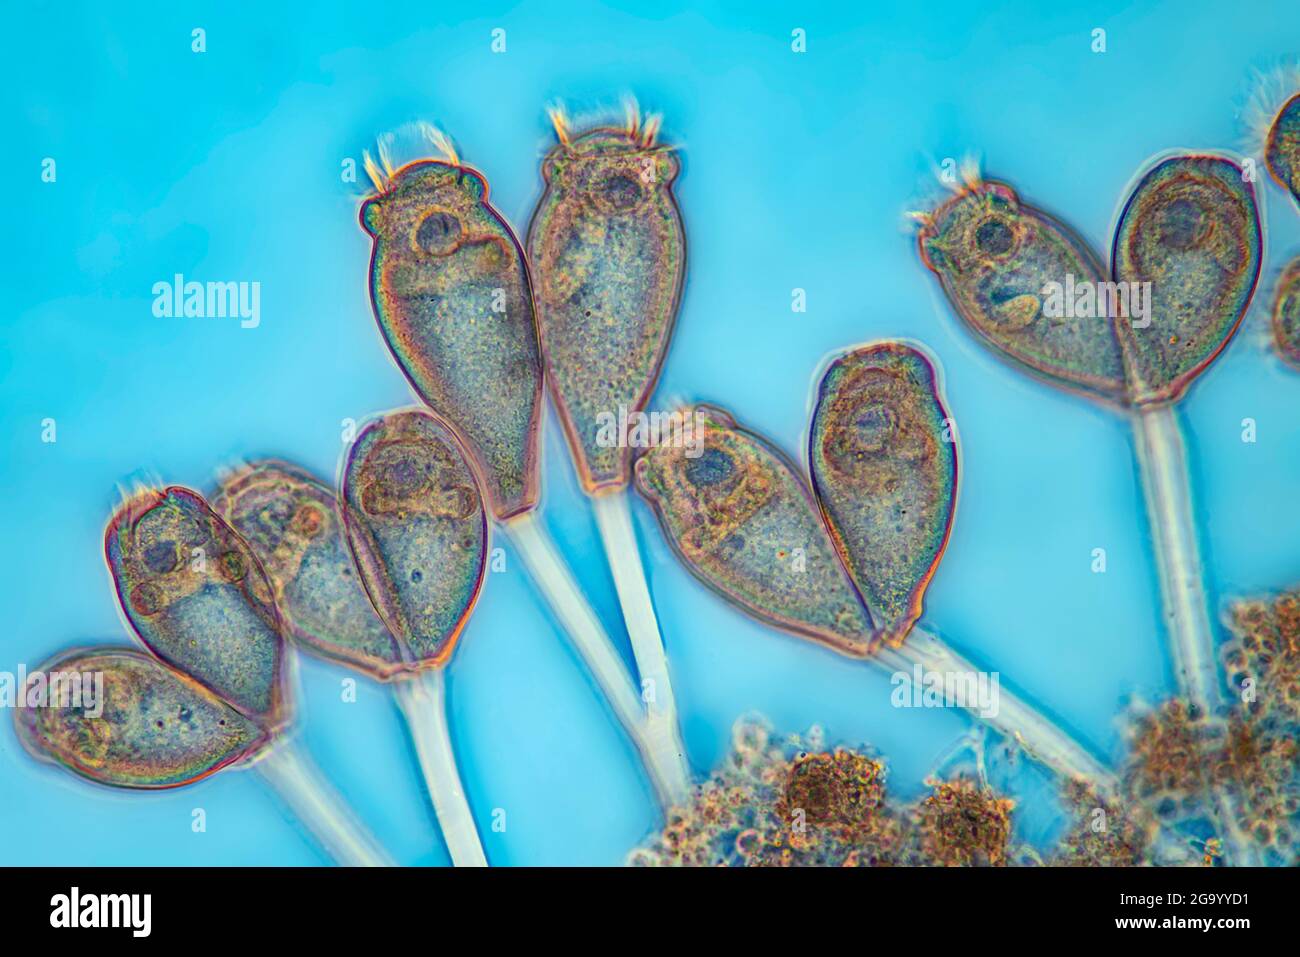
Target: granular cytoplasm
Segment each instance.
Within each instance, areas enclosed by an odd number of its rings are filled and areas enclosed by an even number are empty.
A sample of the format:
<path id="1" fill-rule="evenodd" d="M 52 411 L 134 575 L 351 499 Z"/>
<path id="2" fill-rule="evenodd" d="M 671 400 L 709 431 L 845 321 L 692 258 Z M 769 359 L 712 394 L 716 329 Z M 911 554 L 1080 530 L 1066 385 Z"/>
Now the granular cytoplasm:
<path id="1" fill-rule="evenodd" d="M 1296 257 L 1284 267 L 1276 286 L 1272 308 L 1271 327 L 1274 346 L 1280 357 L 1293 367 L 1300 369 L 1300 257 Z"/>
<path id="2" fill-rule="evenodd" d="M 418 410 L 404 410 L 383 415 L 364 426 L 347 453 L 342 476 L 342 498 L 348 535 L 362 582 L 376 610 L 415 667 L 434 667 L 448 661 L 479 594 L 483 582 L 489 534 L 486 514 L 475 476 L 450 428 L 433 416 Z"/>
<path id="3" fill-rule="evenodd" d="M 919 250 L 924 264 L 935 273 L 948 300 L 963 321 L 990 347 L 1034 374 L 1063 387 L 1118 404 L 1126 401 L 1125 368 L 1116 334 L 1095 296 L 1107 276 L 1095 254 L 1073 230 L 1043 211 L 1022 201 L 1014 189 L 1003 182 L 974 180 L 933 211 L 920 217 Z"/>
<path id="4" fill-rule="evenodd" d="M 426 160 L 376 173 L 378 192 L 361 207 L 361 223 L 374 242 L 370 266 L 371 300 L 378 324 L 392 355 L 421 399 L 457 430 L 482 480 L 485 498 L 494 517 L 501 520 L 534 507 L 539 497 L 538 457 L 542 377 L 528 269 L 523 250 L 509 224 L 488 201 L 488 183 L 481 173 L 460 164 L 453 154 L 447 161 Z"/>
<path id="5" fill-rule="evenodd" d="M 629 480 L 630 451 L 624 443 L 605 440 L 609 421 L 643 409 L 658 377 L 678 313 L 685 272 L 685 233 L 672 187 L 681 167 L 672 150 L 656 142 L 659 121 L 654 116 L 643 123 L 634 108 L 625 127 L 599 127 L 571 137 L 561 115 L 553 114 L 560 141 L 541 164 L 545 188 L 528 230 L 527 247 L 533 276 L 537 321 L 551 391 L 585 490 L 625 487 Z"/>
<path id="6" fill-rule="evenodd" d="M 282 626 L 268 578 L 248 544 L 214 512 L 198 493 L 180 486 L 138 491 L 115 512 L 104 533 L 105 553 L 121 610 L 141 641 L 162 660 L 201 683 L 262 726 L 273 730 L 287 720 L 282 670 L 283 647 Z"/>
<path id="7" fill-rule="evenodd" d="M 934 362 L 912 346 L 896 342 L 882 342 L 856 349 L 833 361 L 818 384 L 808 450 L 813 490 L 840 555 L 886 643 L 898 646 L 921 615 L 924 592 L 946 547 L 956 502 L 958 469 L 956 434 L 941 395 Z"/>
<path id="8" fill-rule="evenodd" d="M 169 788 L 194 782 L 258 750 L 268 739 L 266 731 L 196 682 L 186 680 L 150 656 L 135 649 L 105 646 L 61 653 L 28 677 L 24 693 L 33 694 L 38 673 L 48 695 L 57 674 L 64 689 L 74 675 L 81 682 L 59 702 L 51 694 L 46 704 L 15 709 L 15 719 L 20 741 L 34 757 L 60 766 L 97 783 L 126 788 Z"/>
<path id="9" fill-rule="evenodd" d="M 640 455 L 635 464 L 635 487 L 653 507 L 668 542 L 691 572 L 714 591 L 762 621 L 825 644 L 847 655 L 867 656 L 875 645 L 872 623 L 840 561 L 812 495 L 797 467 L 771 443 L 737 424 L 727 412 L 703 405 L 683 410 L 681 415 L 702 424 L 701 440 L 694 450 L 675 444 L 661 444 Z"/>
<path id="10" fill-rule="evenodd" d="M 375 612 L 357 574 L 334 492 L 305 470 L 285 462 L 268 460 L 251 463 L 224 478 L 211 504 L 247 541 L 268 574 L 288 637 L 310 652 L 351 665 L 383 681 L 407 667 L 399 646 Z"/>
<path id="11" fill-rule="evenodd" d="M 1142 174 L 1126 201 L 1115 232 L 1112 254 L 1114 281 L 1150 300 L 1149 316 L 1118 319 L 1116 325 L 1125 352 L 1130 382 L 1130 399 L 1135 405 L 1177 400 L 1193 379 L 1219 354 L 1238 327 L 1255 291 L 1261 266 L 1263 237 L 1253 186 L 1238 163 L 1219 156 L 1183 154 L 1157 160 Z"/>

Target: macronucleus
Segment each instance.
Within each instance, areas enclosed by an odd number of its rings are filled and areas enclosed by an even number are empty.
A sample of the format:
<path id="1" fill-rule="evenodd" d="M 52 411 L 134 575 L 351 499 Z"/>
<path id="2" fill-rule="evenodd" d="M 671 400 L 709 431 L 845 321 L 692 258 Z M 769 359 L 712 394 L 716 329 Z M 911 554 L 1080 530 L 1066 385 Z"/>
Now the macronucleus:
<path id="1" fill-rule="evenodd" d="M 885 642 L 842 560 L 803 471 L 768 439 L 737 424 L 733 416 L 712 406 L 696 406 L 686 412 L 702 414 L 705 424 L 704 455 L 692 459 L 671 445 L 655 447 L 638 457 L 635 468 L 635 486 L 653 507 L 666 538 L 683 564 L 705 585 L 756 619 L 911 680 L 916 671 L 937 675 L 981 673 L 932 635 L 915 626 L 897 648 Z M 1096 759 L 1049 720 L 1000 686 L 996 702 L 963 702 L 973 715 L 1024 747 L 1031 755 L 1067 778 L 1087 778 L 1104 792 L 1114 792 L 1114 778 Z"/>
<path id="2" fill-rule="evenodd" d="M 1212 155 L 1179 154 L 1155 160 L 1144 169 L 1126 200 L 1115 229 L 1111 255 L 1113 281 L 1129 290 L 1129 301 L 1149 290 L 1149 308 L 1139 317 L 1121 295 L 1115 324 L 1126 360 L 1129 402 L 1140 407 L 1178 401 L 1192 381 L 1220 354 L 1241 323 L 1257 286 L 1262 256 L 1262 231 L 1252 183 L 1235 161 Z"/>
<path id="3" fill-rule="evenodd" d="M 489 545 L 489 527 L 478 482 L 457 439 L 447 425 L 428 413 L 409 409 L 380 416 L 363 427 L 345 456 L 341 477 L 340 508 L 348 540 L 365 592 L 396 640 L 411 671 L 398 675 L 393 689 L 408 724 L 445 840 L 456 865 L 484 866 L 486 859 L 455 761 L 448 725 L 444 672 L 482 589 Z"/>
<path id="4" fill-rule="evenodd" d="M 482 588 L 489 537 L 487 518 L 477 482 L 450 427 L 427 412 L 411 409 L 384 414 L 365 425 L 346 454 L 341 480 L 344 525 L 365 591 L 414 670 L 427 670 L 448 662 Z"/>
<path id="5" fill-rule="evenodd" d="M 429 415 L 411 411 L 388 414 L 363 428 L 345 459 L 343 481 L 352 494 L 350 520 L 331 489 L 304 469 L 275 459 L 251 463 L 226 477 L 212 505 L 244 536 L 267 569 L 290 639 L 305 650 L 391 685 L 411 735 L 434 810 L 455 865 L 487 864 L 454 757 L 448 724 L 443 671 L 481 588 L 487 545 L 487 524 L 476 479 L 450 432 Z M 383 620 L 372 605 L 371 593 L 386 609 Z"/>
<path id="6" fill-rule="evenodd" d="M 657 142 L 658 118 L 644 121 L 632 110 L 625 127 L 599 126 L 574 135 L 559 111 L 552 114 L 559 141 L 542 160 L 543 192 L 528 228 L 527 249 L 533 279 L 535 311 L 548 382 L 582 485 L 588 494 L 628 488 L 632 448 L 615 433 L 620 414 L 644 411 L 660 374 L 680 307 L 686 264 L 685 231 L 673 187 L 681 166 L 673 149 Z"/>
<path id="7" fill-rule="evenodd" d="M 644 452 L 636 462 L 636 487 L 655 510 L 666 538 L 684 565 L 715 592 L 764 622 L 822 643 L 852 657 L 866 657 L 874 649 L 876 633 L 867 610 L 863 607 L 827 533 L 816 504 L 795 465 L 765 439 L 739 426 L 725 410 L 702 404 L 683 411 L 703 423 L 703 453 L 694 458 L 683 448 L 667 443 Z"/>
<path id="8" fill-rule="evenodd" d="M 1271 316 L 1271 328 L 1274 347 L 1280 357 L 1293 368 L 1300 369 L 1300 256 L 1289 262 L 1278 277 L 1274 292 Z"/>
<path id="9" fill-rule="evenodd" d="M 682 753 L 662 739 L 604 629 L 538 518 L 542 370 L 529 268 L 522 248 L 505 219 L 490 205 L 485 176 L 461 163 L 447 137 L 426 126 L 425 135 L 443 155 L 394 168 L 383 140 L 378 164 L 366 159 L 377 192 L 362 204 L 361 223 L 374 241 L 370 272 L 371 298 L 378 324 L 393 356 L 421 400 L 455 432 L 479 478 L 488 512 L 512 538 L 532 577 L 595 678 L 612 710 L 635 742 L 663 803 L 673 804 L 685 797 L 689 786 Z"/>
<path id="10" fill-rule="evenodd" d="M 225 475 L 211 501 L 212 508 L 241 535 L 260 560 L 268 576 L 287 637 L 298 646 L 321 657 L 336 660 L 382 681 L 410 668 L 401 646 L 376 613 L 355 569 L 334 491 L 306 470 L 286 462 L 270 459 L 252 462 Z"/>
<path id="11" fill-rule="evenodd" d="M 282 625 L 268 578 L 245 541 L 213 511 L 199 493 L 180 486 L 139 490 L 116 511 L 105 530 L 105 555 L 122 613 L 141 642 L 161 660 L 201 683 L 273 734 L 291 721 L 285 684 Z"/>
<path id="12" fill-rule="evenodd" d="M 1288 191 L 1296 202 L 1300 204 L 1300 91 L 1296 91 L 1278 108 L 1267 131 L 1264 146 L 1264 156 L 1270 175 L 1277 183 Z"/>
<path id="13" fill-rule="evenodd" d="M 112 516 L 105 531 L 105 556 L 121 610 L 132 632 L 165 665 L 216 697 L 262 731 L 262 741 L 245 755 L 334 859 L 344 864 L 379 865 L 390 863 L 387 855 L 328 783 L 305 752 L 289 736 L 292 713 L 286 670 L 282 621 L 269 578 L 249 544 L 212 509 L 199 493 L 180 486 L 136 491 Z"/>
<path id="14" fill-rule="evenodd" d="M 1116 404 L 1123 404 L 1126 396 L 1124 364 L 1114 326 L 1096 311 L 1095 296 L 1107 277 L 1099 258 L 1074 231 L 1046 212 L 1024 202 L 1010 184 L 972 178 L 963 189 L 932 212 L 920 215 L 919 251 L 924 263 L 934 272 L 945 295 L 970 330 L 1002 356 L 1037 377 L 1073 391 Z M 1073 308 L 1084 294 L 1092 295 L 1092 309 Z M 1059 307 L 1051 294 L 1059 289 Z"/>
<path id="15" fill-rule="evenodd" d="M 1178 687 L 1201 713 L 1213 713 L 1223 698 L 1204 586 L 1183 440 L 1174 404 L 1224 347 L 1239 326 L 1256 287 L 1262 255 L 1262 232 L 1251 179 L 1234 160 L 1214 154 L 1181 152 L 1157 157 L 1141 169 L 1116 218 L 1109 275 L 1099 276 L 1094 257 L 1071 230 L 1020 200 L 1008 186 L 971 179 L 966 188 L 922 219 L 918 248 L 960 318 L 999 352 L 1055 384 L 1073 388 L 1127 410 L 1134 429 L 1136 451 L 1156 553 Z M 1219 820 L 1239 854 L 1245 849 L 1227 813 Z"/>
<path id="16" fill-rule="evenodd" d="M 950 534 L 957 496 L 958 459 L 956 431 L 941 398 L 935 364 L 918 349 L 901 342 L 880 342 L 855 349 L 833 360 L 818 383 L 808 449 L 812 487 L 831 536 L 886 645 L 900 646 L 922 613 L 924 592 L 938 565 Z"/>
<path id="17" fill-rule="evenodd" d="M 542 161 L 543 193 L 532 216 L 526 243 L 533 282 L 535 313 L 549 388 L 583 489 L 590 498 L 619 598 L 647 705 L 650 732 L 658 751 L 683 753 L 666 652 L 641 559 L 627 498 L 635 425 L 645 411 L 667 353 L 681 303 L 686 261 L 685 231 L 673 187 L 681 166 L 672 149 L 657 142 L 659 117 L 644 118 L 631 103 L 623 126 L 600 125 L 575 134 L 559 109 L 550 113 L 558 140 Z"/>
<path id="18" fill-rule="evenodd" d="M 536 507 L 540 496 L 538 457 L 542 408 L 542 377 L 529 276 L 523 250 L 508 223 L 490 203 L 486 177 L 461 163 L 445 139 L 429 135 L 448 152 L 445 159 L 420 160 L 393 170 L 383 150 L 384 171 L 371 166 L 377 192 L 361 205 L 361 224 L 374 241 L 369 271 L 371 298 L 377 322 L 392 355 L 421 400 L 441 418 L 452 424 L 479 474 L 488 510 L 499 522 Z"/>
<path id="19" fill-rule="evenodd" d="M 62 652 L 29 675 L 14 715 L 20 739 L 29 753 L 95 782 L 120 788 L 159 789 L 191 784 L 250 755 L 270 741 L 268 731 L 199 683 L 186 679 L 142 650 L 105 645 Z"/>

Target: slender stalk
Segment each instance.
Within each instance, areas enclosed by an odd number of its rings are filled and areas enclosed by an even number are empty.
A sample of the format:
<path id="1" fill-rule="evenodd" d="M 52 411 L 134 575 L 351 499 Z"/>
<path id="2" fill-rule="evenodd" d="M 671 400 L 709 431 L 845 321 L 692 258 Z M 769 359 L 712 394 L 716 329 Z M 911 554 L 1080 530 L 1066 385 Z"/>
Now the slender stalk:
<path id="1" fill-rule="evenodd" d="M 393 861 L 369 831 L 353 813 L 307 753 L 293 740 L 281 740 L 257 761 L 253 766 L 278 794 L 293 813 L 311 832 L 325 852 L 340 865 L 358 867 L 393 866 Z"/>
<path id="2" fill-rule="evenodd" d="M 989 714 L 983 714 L 975 704 L 967 706 L 972 715 L 1020 745 L 1030 756 L 1062 776 L 1073 779 L 1087 779 L 1104 797 L 1113 798 L 1118 794 L 1118 784 L 1113 774 L 1088 751 L 1063 731 L 1051 720 L 1011 693 L 999 682 L 997 695 Z M 882 648 L 870 659 L 885 670 L 906 672 L 910 680 L 914 668 L 919 665 L 925 673 L 977 673 L 979 669 L 964 659 L 935 636 L 916 626 L 900 648 Z"/>
<path id="3" fill-rule="evenodd" d="M 649 738 L 642 703 L 616 650 L 550 538 L 532 513 L 524 513 L 504 525 L 518 547 L 527 569 L 601 689 L 607 702 L 638 748 L 664 808 L 673 806 L 677 800 L 676 795 L 688 793 L 689 783 L 681 780 L 682 766 L 680 759 L 665 764 L 663 743 Z"/>
<path id="4" fill-rule="evenodd" d="M 664 766 L 681 765 L 672 782 L 681 790 L 671 796 L 675 804 L 687 797 L 690 775 L 680 734 L 677 711 L 663 638 L 648 586 L 636 536 L 633 529 L 627 493 L 621 490 L 593 497 L 592 504 L 605 552 L 613 577 L 643 690 L 642 696 L 647 708 L 647 736 L 655 750 L 656 760 Z"/>
<path id="5" fill-rule="evenodd" d="M 1204 715 L 1213 715 L 1222 704 L 1223 696 L 1215 652 L 1215 644 L 1203 582 L 1184 445 L 1176 411 L 1172 406 L 1140 408 L 1132 417 L 1140 473 L 1156 555 L 1162 599 L 1170 640 L 1176 679 L 1180 689 Z"/>
<path id="6" fill-rule="evenodd" d="M 457 768 L 448 725 L 445 679 L 442 669 L 434 669 L 411 678 L 397 681 L 393 686 L 395 697 L 409 728 L 433 807 L 454 867 L 487 866 L 487 861 Z"/>
<path id="7" fill-rule="evenodd" d="M 1224 696 L 1203 579 L 1185 449 L 1178 415 L 1173 405 L 1139 408 L 1132 416 L 1138 464 L 1153 541 L 1176 681 L 1181 693 L 1203 717 L 1214 717 L 1222 707 Z M 1224 832 L 1224 856 L 1228 863 L 1249 864 L 1256 862 L 1253 846 L 1239 828 L 1230 797 L 1219 788 L 1211 789 L 1217 822 Z"/>

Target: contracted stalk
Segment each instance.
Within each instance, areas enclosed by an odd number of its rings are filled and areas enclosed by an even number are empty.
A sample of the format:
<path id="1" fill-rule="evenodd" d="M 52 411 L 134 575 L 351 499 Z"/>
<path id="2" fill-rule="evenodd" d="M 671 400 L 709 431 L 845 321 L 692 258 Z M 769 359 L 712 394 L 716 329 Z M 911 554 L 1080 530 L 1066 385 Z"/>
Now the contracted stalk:
<path id="1" fill-rule="evenodd" d="M 393 688 L 395 697 L 408 725 L 431 801 L 454 866 L 486 866 L 487 862 L 471 810 L 458 772 L 448 726 L 445 678 L 441 669 L 435 669 L 395 682 Z"/>
<path id="2" fill-rule="evenodd" d="M 646 705 L 647 737 L 656 754 L 656 760 L 666 767 L 681 763 L 681 773 L 674 776 L 679 784 L 689 780 L 665 648 L 656 612 L 650 595 L 635 533 L 633 529 L 627 493 L 621 490 L 593 497 L 592 504 L 608 563 L 611 570 L 642 686 L 642 698 Z M 684 788 L 672 798 L 676 804 L 687 796 Z"/>
<path id="3" fill-rule="evenodd" d="M 1114 775 L 1089 752 L 1045 716 L 1007 690 L 999 680 L 997 696 L 986 713 L 973 701 L 964 705 L 974 717 L 1016 742 L 1033 758 L 1062 776 L 1072 779 L 1086 779 L 1102 796 L 1112 798 L 1119 792 Z M 977 674 L 978 670 L 935 636 L 915 626 L 901 647 L 881 649 L 870 659 L 885 670 L 905 673 L 910 681 L 918 664 L 926 675 Z"/>
<path id="4" fill-rule="evenodd" d="M 660 737 L 651 735 L 642 702 L 615 648 L 548 535 L 532 513 L 526 513 L 510 520 L 504 527 L 516 544 L 531 576 L 593 676 L 614 713 L 637 745 L 662 804 L 670 808 L 689 792 L 689 780 L 680 754 L 671 754 L 671 745 Z"/>
<path id="5" fill-rule="evenodd" d="M 277 743 L 253 765 L 283 800 L 291 811 L 311 832 L 325 852 L 338 863 L 345 866 L 393 866 L 393 861 L 369 831 L 348 807 L 306 752 L 294 741 L 284 740 Z"/>

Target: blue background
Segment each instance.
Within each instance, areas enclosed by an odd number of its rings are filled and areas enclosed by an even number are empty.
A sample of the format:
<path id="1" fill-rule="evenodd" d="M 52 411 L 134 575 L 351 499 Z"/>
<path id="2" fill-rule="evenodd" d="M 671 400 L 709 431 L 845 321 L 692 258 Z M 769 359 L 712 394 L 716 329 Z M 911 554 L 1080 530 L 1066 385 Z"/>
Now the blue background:
<path id="1" fill-rule="evenodd" d="M 365 291 L 369 242 L 355 222 L 363 183 L 343 183 L 340 171 L 382 132 L 420 118 L 440 124 L 490 180 L 494 204 L 521 231 L 540 192 L 539 160 L 553 140 L 543 106 L 560 99 L 576 113 L 616 108 L 625 92 L 664 115 L 664 140 L 681 145 L 686 168 L 677 186 L 690 241 L 687 294 L 659 396 L 714 400 L 793 451 L 805 427 L 812 374 L 828 352 L 877 337 L 909 336 L 938 354 L 963 443 L 963 479 L 954 535 L 929 595 L 926 623 L 1061 719 L 1105 756 L 1119 754 L 1117 714 L 1129 696 L 1161 696 L 1170 686 L 1153 564 L 1126 420 L 1027 379 L 978 346 L 953 319 L 919 260 L 904 213 L 941 199 L 931 164 L 969 154 L 1105 250 L 1116 207 L 1134 173 L 1153 154 L 1176 146 L 1244 150 L 1251 74 L 1300 53 L 1300 22 L 1291 3 L 1037 4 L 838 4 L 798 6 L 568 3 L 353 5 L 323 2 L 292 12 L 261 4 L 22 4 L 0 44 L 10 145 L 3 153 L 12 224 L 0 240 L 5 265 L 0 366 L 0 671 L 36 666 L 59 648 L 96 641 L 125 641 L 101 555 L 102 528 L 123 484 L 137 475 L 205 488 L 227 462 L 269 452 L 334 476 L 342 422 L 411 401 L 378 337 Z M 453 729 L 464 778 L 494 864 L 617 863 L 655 825 L 657 810 L 634 758 L 501 537 L 508 571 L 492 575 L 449 673 Z M 908 797 L 968 723 L 958 712 L 893 710 L 887 676 L 756 624 L 707 593 L 675 563 L 642 504 L 633 505 L 666 638 L 691 760 L 701 773 L 721 762 L 736 718 L 757 709 L 784 732 L 822 723 L 831 742 L 870 742 L 890 758 L 892 789 Z M 161 794 L 107 793 L 28 759 L 5 717 L 0 732 L 0 863 L 310 864 L 322 860 L 253 775 L 229 770 L 193 787 Z M 1269 356 L 1264 294 L 1239 334 L 1183 405 L 1213 602 L 1300 579 L 1293 501 L 1300 458 L 1300 378 Z M 406 864 L 447 861 L 388 691 L 362 679 L 357 703 L 341 701 L 342 668 L 302 659 L 298 675 L 302 740 L 386 845 Z M 624 635 L 595 531 L 552 417 L 546 428 L 545 520 L 615 635 Z M 155 319 L 150 288 L 178 271 L 193 279 L 261 281 L 261 327 L 243 331 L 235 320 Z M 1261 183 L 1269 233 L 1263 292 L 1300 243 L 1300 219 L 1288 196 Z M 1108 550 L 1107 574 L 1089 571 L 1094 547 Z M 1257 419 L 1258 443 L 1240 441 L 1242 418 Z M 485 830 L 493 808 L 506 810 L 506 832 Z M 192 28 L 207 30 L 207 53 L 191 53 Z M 57 419 L 57 443 L 41 443 L 43 418 Z M 57 182 L 40 181 L 42 158 L 57 160 Z M 791 313 L 794 287 L 807 290 L 807 313 Z M 207 833 L 190 832 L 194 807 L 207 811 Z M 807 53 L 791 52 L 793 28 L 807 30 Z M 1093 27 L 1107 30 L 1107 52 L 1091 52 Z M 506 29 L 507 52 L 491 52 L 491 30 Z"/>

